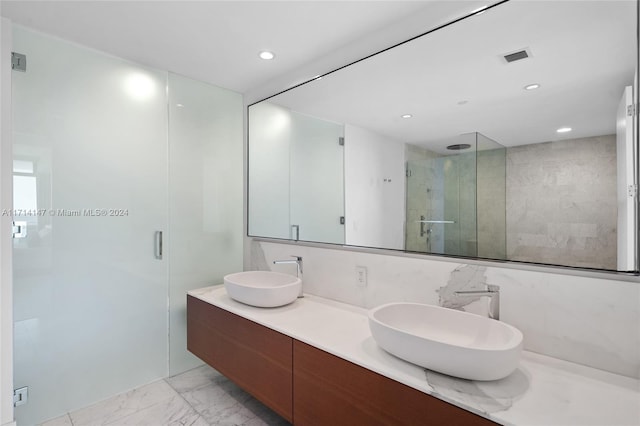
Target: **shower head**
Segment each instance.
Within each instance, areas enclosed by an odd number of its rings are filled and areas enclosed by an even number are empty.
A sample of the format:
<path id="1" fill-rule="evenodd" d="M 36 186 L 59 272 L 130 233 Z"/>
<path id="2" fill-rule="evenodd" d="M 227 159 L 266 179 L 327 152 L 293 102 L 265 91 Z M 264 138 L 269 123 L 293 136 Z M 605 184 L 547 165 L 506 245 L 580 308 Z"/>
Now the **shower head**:
<path id="1" fill-rule="evenodd" d="M 470 148 L 472 146 L 469 144 L 455 144 L 445 147 L 449 150 L 462 150 Z"/>

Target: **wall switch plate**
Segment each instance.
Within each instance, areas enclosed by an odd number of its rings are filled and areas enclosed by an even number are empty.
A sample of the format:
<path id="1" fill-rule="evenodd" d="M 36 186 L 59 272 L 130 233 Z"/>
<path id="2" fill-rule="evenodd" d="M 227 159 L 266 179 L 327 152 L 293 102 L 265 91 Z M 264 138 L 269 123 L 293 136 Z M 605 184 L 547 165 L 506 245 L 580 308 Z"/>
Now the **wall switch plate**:
<path id="1" fill-rule="evenodd" d="M 356 284 L 360 287 L 366 287 L 367 285 L 367 268 L 363 266 L 356 266 Z"/>

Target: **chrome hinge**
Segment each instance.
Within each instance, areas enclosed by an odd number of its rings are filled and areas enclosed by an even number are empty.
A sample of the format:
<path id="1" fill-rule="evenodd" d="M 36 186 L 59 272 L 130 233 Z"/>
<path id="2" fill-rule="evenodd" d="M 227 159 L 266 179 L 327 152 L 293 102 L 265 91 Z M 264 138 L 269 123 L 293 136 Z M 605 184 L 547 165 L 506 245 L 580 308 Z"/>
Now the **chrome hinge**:
<path id="1" fill-rule="evenodd" d="M 627 116 L 631 116 L 632 117 L 639 114 L 639 109 L 638 104 L 627 105 Z"/>
<path id="2" fill-rule="evenodd" d="M 406 169 L 406 177 L 411 177 L 412 175 L 412 171 L 410 169 Z"/>
<path id="3" fill-rule="evenodd" d="M 12 237 L 17 239 L 18 238 L 26 238 L 27 236 L 27 222 L 21 221 L 17 221 L 19 222 L 13 222 L 12 225 Z"/>
<path id="4" fill-rule="evenodd" d="M 26 55 L 14 52 L 12 52 L 11 57 L 11 63 L 12 69 L 17 71 L 26 72 Z"/>
<path id="5" fill-rule="evenodd" d="M 638 192 L 638 186 L 634 184 L 628 186 L 628 195 L 630 198 L 634 198 L 637 196 Z"/>
<path id="6" fill-rule="evenodd" d="M 14 390 L 13 399 L 13 406 L 15 407 L 26 404 L 28 401 L 28 387 L 23 387 Z"/>
<path id="7" fill-rule="evenodd" d="M 339 221 L 340 224 L 343 225 L 345 224 L 345 216 L 340 216 Z"/>
<path id="8" fill-rule="evenodd" d="M 339 137 L 339 141 L 338 142 L 340 146 L 344 146 L 345 142 L 345 138 L 343 137 Z"/>

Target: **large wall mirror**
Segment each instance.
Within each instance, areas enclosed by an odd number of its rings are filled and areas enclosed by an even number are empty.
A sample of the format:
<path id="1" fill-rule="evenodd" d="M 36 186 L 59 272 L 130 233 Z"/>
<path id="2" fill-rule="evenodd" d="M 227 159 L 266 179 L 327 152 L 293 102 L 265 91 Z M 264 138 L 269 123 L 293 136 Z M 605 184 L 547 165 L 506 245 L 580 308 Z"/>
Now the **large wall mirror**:
<path id="1" fill-rule="evenodd" d="M 637 189 L 638 135 L 638 5 L 636 1 L 532 1 L 508 0 L 250 106 L 249 111 L 248 235 L 355 246 L 637 273 L 638 206 Z"/>

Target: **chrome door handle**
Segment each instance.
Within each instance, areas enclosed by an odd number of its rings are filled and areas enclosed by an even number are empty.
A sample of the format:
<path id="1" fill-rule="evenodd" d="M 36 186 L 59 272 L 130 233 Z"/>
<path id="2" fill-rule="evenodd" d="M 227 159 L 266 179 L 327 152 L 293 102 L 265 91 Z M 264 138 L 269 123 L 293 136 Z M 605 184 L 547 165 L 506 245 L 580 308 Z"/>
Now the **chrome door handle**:
<path id="1" fill-rule="evenodd" d="M 162 260 L 163 256 L 163 232 L 161 231 L 156 231 L 154 237 L 154 255 L 156 259 L 161 260 Z"/>

